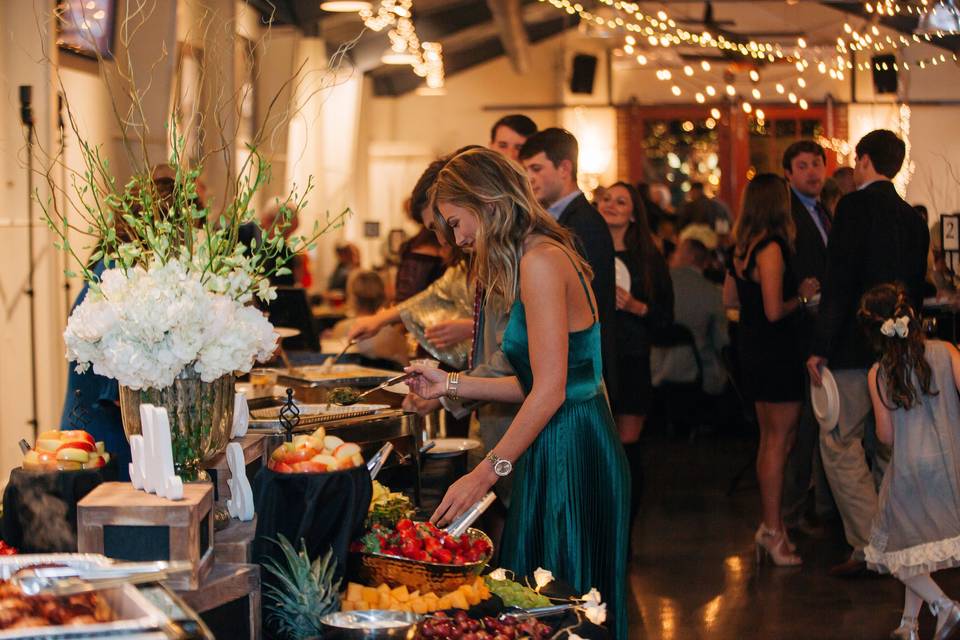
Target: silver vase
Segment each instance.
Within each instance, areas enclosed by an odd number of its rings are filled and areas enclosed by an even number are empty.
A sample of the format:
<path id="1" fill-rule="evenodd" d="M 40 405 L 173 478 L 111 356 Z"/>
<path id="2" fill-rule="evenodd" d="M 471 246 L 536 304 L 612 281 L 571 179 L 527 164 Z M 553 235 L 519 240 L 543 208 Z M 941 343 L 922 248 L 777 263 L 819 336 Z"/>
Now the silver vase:
<path id="1" fill-rule="evenodd" d="M 231 374 L 223 376 L 212 382 L 203 382 L 193 366 L 189 365 L 178 375 L 173 384 L 162 389 L 133 390 L 120 385 L 120 405 L 123 425 L 127 438 L 142 433 L 139 408 L 142 402 L 165 408 L 169 415 L 175 471 L 185 481 L 205 479 L 203 465 L 224 451 L 229 441 L 233 422 L 235 377 Z"/>

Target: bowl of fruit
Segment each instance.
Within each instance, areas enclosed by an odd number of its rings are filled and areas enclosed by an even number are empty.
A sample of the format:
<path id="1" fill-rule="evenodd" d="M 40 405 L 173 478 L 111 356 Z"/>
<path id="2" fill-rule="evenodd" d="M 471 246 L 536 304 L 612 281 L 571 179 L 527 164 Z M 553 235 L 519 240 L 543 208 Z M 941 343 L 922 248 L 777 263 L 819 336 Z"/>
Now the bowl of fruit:
<path id="1" fill-rule="evenodd" d="M 492 556 L 493 546 L 489 537 L 479 529 L 470 528 L 456 539 L 429 522 L 416 522 L 403 517 L 393 528 L 375 523 L 365 535 L 353 543 L 351 549 L 358 563 L 360 577 L 370 584 L 387 583 L 406 586 L 424 593 L 453 591 L 462 585 L 472 583 L 481 572 Z"/>
<path id="2" fill-rule="evenodd" d="M 39 434 L 35 447 L 26 451 L 21 464 L 24 470 L 33 471 L 74 471 L 84 469 L 96 469 L 104 467 L 110 460 L 110 454 L 105 451 L 104 443 L 95 441 L 94 436 L 83 430 L 51 430 Z"/>
<path id="3" fill-rule="evenodd" d="M 313 434 L 293 436 L 292 442 L 285 442 L 272 452 L 267 467 L 274 472 L 283 473 L 323 473 L 350 469 L 365 465 L 359 445 L 345 442 L 336 436 L 327 435 L 321 426 Z"/>

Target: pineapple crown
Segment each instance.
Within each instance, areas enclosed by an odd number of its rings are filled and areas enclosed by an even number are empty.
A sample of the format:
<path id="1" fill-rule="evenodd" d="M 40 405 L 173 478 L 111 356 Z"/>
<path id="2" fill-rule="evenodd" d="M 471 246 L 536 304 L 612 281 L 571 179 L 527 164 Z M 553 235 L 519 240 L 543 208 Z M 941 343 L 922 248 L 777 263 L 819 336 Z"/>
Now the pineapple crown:
<path id="1" fill-rule="evenodd" d="M 282 638 L 289 640 L 304 640 L 323 635 L 321 618 L 327 614 L 338 610 L 341 580 L 333 580 L 338 566 L 331 547 L 323 556 L 311 561 L 306 549 L 305 541 L 301 539 L 299 552 L 283 534 L 278 534 L 278 539 L 273 541 L 281 548 L 283 561 L 268 557 L 264 563 L 264 568 L 277 579 L 264 584 L 264 595 L 267 601 L 268 620 Z"/>

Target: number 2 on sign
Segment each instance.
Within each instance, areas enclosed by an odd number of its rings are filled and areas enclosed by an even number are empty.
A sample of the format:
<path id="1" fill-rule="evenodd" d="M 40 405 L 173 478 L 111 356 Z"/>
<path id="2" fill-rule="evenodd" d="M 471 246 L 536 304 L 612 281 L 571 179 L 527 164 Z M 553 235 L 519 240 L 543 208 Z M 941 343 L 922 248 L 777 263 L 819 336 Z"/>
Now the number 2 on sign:
<path id="1" fill-rule="evenodd" d="M 942 225 L 942 233 L 943 249 L 946 251 L 960 251 L 960 233 L 957 232 L 960 227 L 960 216 L 954 215 L 941 215 Z"/>

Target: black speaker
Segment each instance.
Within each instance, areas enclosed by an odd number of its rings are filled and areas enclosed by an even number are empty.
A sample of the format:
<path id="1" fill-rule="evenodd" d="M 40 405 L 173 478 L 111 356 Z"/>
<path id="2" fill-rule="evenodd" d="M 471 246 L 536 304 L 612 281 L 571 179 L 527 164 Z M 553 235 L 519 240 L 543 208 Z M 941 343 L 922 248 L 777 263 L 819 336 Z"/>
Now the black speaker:
<path id="1" fill-rule="evenodd" d="M 894 65 L 896 64 L 896 56 L 891 54 L 873 56 L 871 62 L 872 74 L 875 94 L 896 94 L 898 85 L 898 75 Z"/>
<path id="2" fill-rule="evenodd" d="M 593 90 L 594 81 L 598 60 L 596 56 L 587 54 L 578 54 L 573 57 L 573 67 L 570 82 L 570 92 L 580 94 L 591 94 Z"/>

